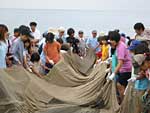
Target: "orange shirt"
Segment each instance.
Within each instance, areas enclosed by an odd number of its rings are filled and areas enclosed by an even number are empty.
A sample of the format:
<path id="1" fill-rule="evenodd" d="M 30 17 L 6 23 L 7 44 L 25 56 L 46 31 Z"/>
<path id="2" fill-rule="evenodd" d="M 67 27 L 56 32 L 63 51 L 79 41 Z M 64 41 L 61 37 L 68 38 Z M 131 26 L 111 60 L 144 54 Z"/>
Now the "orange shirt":
<path id="1" fill-rule="evenodd" d="M 54 41 L 53 43 L 46 43 L 46 45 L 44 47 L 44 52 L 49 59 L 49 60 L 53 60 L 55 64 L 56 63 L 60 60 L 60 52 L 59 54 L 61 47 L 61 46 L 58 42 Z M 46 62 L 49 63 L 48 59 L 46 59 Z"/>

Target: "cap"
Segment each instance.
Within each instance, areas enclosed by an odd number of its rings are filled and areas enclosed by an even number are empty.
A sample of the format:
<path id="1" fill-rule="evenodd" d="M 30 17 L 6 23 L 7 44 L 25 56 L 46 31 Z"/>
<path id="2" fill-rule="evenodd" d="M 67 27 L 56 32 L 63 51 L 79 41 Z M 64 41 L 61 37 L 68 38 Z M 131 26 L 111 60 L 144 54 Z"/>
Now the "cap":
<path id="1" fill-rule="evenodd" d="M 132 50 L 134 50 L 140 43 L 141 45 L 141 41 L 135 40 L 134 39 L 131 43 L 130 47 L 127 49 Z"/>

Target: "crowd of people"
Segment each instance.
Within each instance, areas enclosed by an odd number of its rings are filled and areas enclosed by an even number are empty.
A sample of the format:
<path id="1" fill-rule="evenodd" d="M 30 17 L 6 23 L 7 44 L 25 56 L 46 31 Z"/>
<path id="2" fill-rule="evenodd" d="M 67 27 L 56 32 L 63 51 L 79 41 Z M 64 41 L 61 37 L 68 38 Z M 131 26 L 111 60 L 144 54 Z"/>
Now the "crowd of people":
<path id="1" fill-rule="evenodd" d="M 129 82 L 134 82 L 134 88 L 137 93 L 137 102 L 134 104 L 137 104 L 137 113 L 141 113 L 143 111 L 143 107 L 142 103 L 146 102 L 150 99 L 148 99 L 150 93 L 149 88 L 150 90 L 150 31 L 146 29 L 142 23 L 135 23 L 134 28 L 136 35 L 132 39 L 124 33 L 120 33 L 119 30 L 109 31 L 108 34 L 103 33 L 97 34 L 99 33 L 95 30 L 92 31 L 92 37 L 88 38 L 84 36 L 84 32 L 82 30 L 78 31 L 78 35 L 79 36 L 75 37 L 75 31 L 72 27 L 67 30 L 67 37 L 65 34 L 66 31 L 65 28 L 61 27 L 56 30 L 51 28 L 49 29 L 41 35 L 39 30 L 37 28 L 37 22 L 30 22 L 29 27 L 25 25 L 22 25 L 14 29 L 14 33 L 11 37 L 9 33 L 8 34 L 8 29 L 6 25 L 0 23 L 0 68 L 10 68 L 15 65 L 19 65 L 23 67 L 28 71 L 33 73 L 41 78 L 49 73 L 49 72 L 53 67 L 62 58 L 61 54 L 66 53 L 71 50 L 74 54 L 78 54 L 81 58 L 85 57 L 88 49 L 93 49 L 97 57 L 97 61 L 95 63 L 95 67 L 99 63 L 104 62 L 109 63 L 111 72 L 108 77 L 109 80 L 114 80 L 116 84 L 117 88 L 117 95 L 119 104 L 121 104 L 125 94 L 125 91 Z"/>

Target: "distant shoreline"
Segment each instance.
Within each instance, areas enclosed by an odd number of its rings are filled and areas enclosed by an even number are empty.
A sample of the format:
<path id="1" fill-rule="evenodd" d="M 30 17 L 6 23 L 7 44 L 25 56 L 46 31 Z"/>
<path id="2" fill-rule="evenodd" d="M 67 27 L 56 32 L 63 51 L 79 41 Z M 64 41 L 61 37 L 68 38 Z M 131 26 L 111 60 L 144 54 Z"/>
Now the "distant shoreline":
<path id="1" fill-rule="evenodd" d="M 94 12 L 92 11 L 97 12 L 114 12 L 112 11 L 117 12 L 121 12 L 119 11 L 125 12 L 129 11 L 132 12 L 136 12 L 134 11 L 138 12 L 136 11 L 144 12 L 142 11 L 150 12 L 150 10 L 144 9 L 145 10 L 141 9 L 143 10 L 138 9 L 140 10 L 134 9 L 130 10 L 132 9 L 128 10 L 130 9 L 121 9 L 123 10 L 117 9 L 106 9 L 102 10 L 90 9 L 50 9 L 38 8 L 40 9 L 34 8 L 0 8 L 0 10 L 44 10 L 42 11 L 47 10 L 51 11 L 49 10 L 54 11 L 83 11 L 88 12 L 86 11 Z"/>

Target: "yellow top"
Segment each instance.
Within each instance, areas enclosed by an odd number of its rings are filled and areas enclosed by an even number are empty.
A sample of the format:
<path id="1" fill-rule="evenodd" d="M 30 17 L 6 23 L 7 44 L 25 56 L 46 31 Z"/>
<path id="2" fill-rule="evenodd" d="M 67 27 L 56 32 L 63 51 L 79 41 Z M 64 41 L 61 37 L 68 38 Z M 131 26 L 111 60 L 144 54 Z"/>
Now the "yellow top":
<path id="1" fill-rule="evenodd" d="M 102 61 L 106 60 L 109 56 L 109 45 L 102 45 Z"/>

